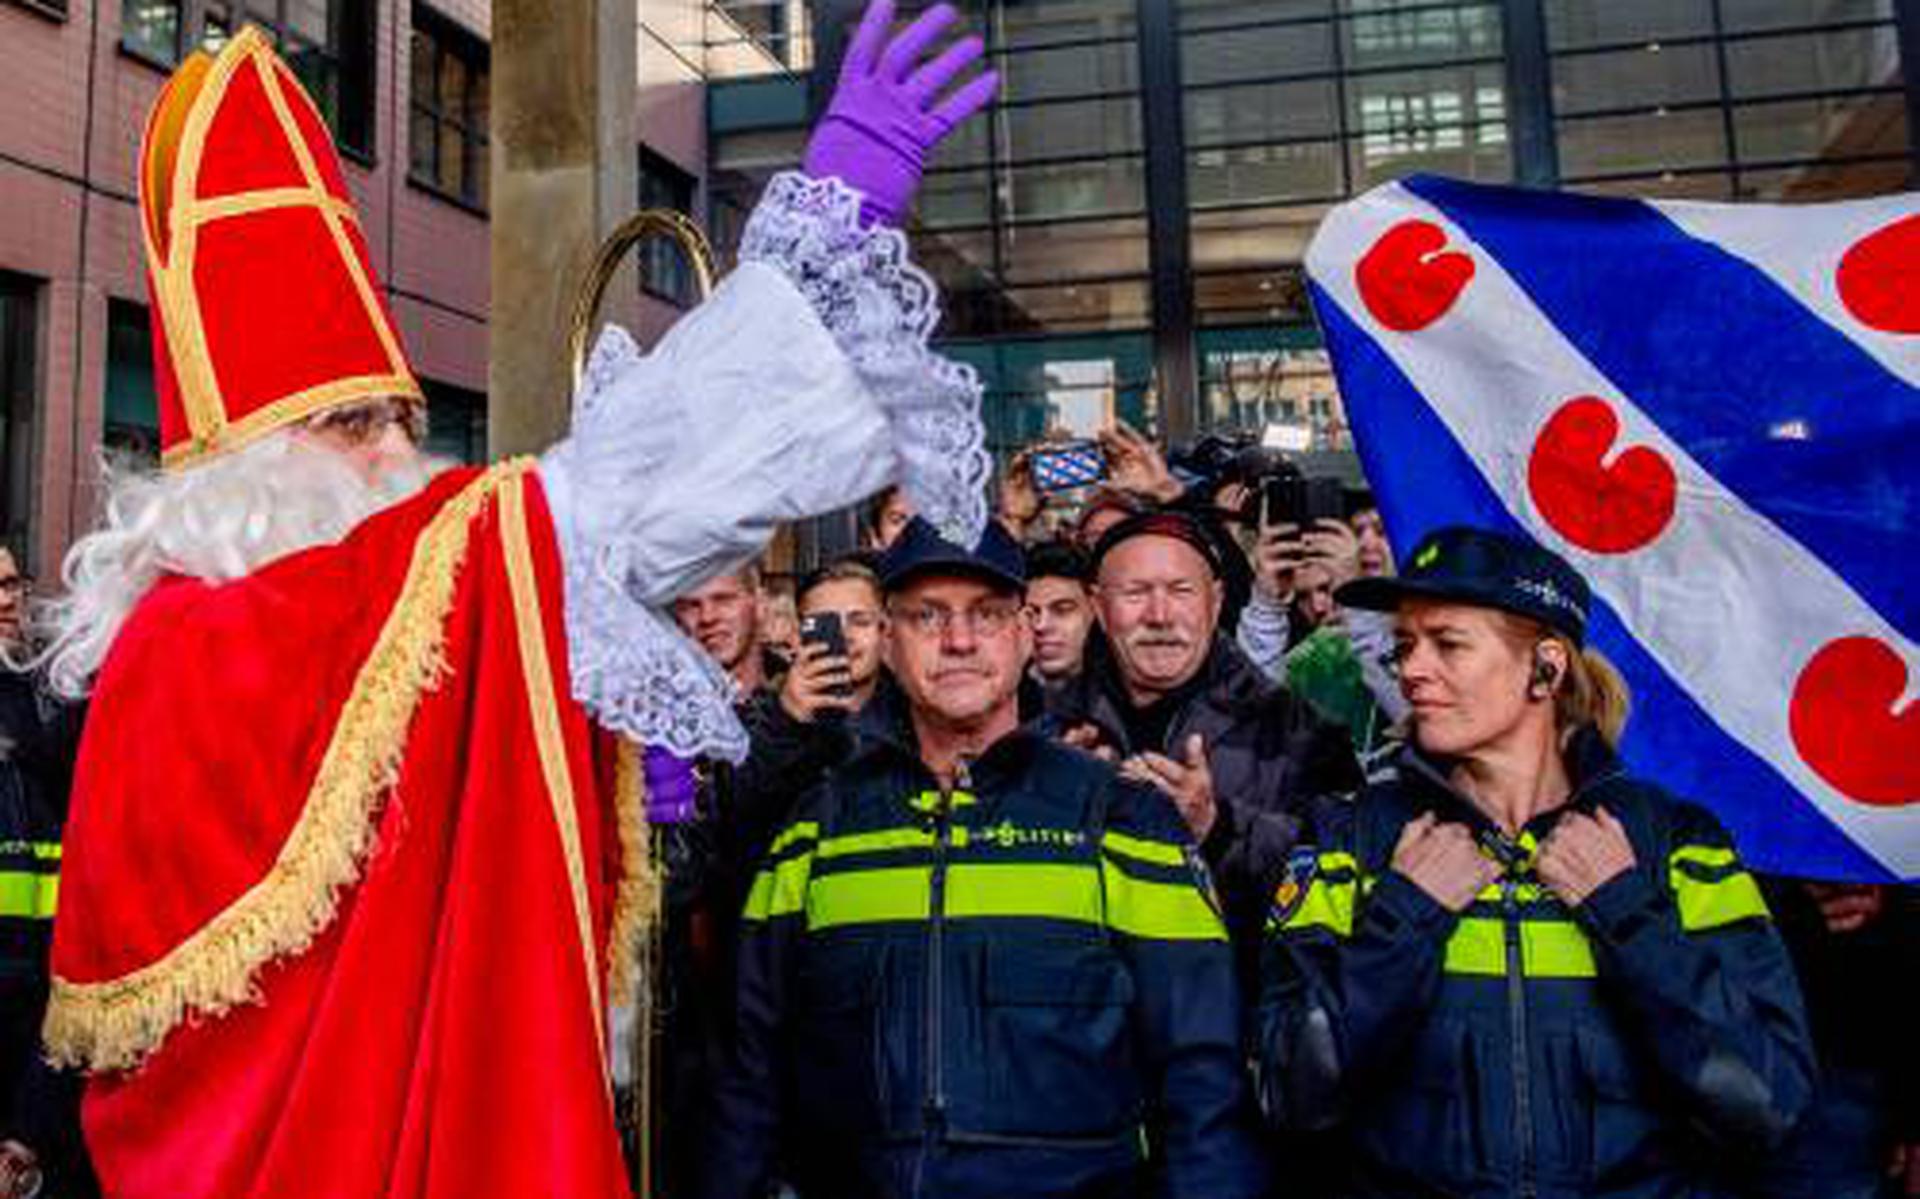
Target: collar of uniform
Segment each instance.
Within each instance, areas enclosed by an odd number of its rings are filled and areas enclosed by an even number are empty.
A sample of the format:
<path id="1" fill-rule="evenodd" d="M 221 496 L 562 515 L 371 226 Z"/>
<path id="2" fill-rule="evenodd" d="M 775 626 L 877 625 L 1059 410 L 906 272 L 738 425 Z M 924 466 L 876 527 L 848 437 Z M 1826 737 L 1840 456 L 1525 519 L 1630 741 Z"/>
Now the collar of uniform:
<path id="1" fill-rule="evenodd" d="M 885 691 L 878 691 L 860 715 L 860 731 L 865 741 L 856 751 L 855 759 L 884 759 L 925 771 L 905 694 L 896 685 Z M 977 794 L 995 789 L 1010 778 L 1019 778 L 1046 739 L 1044 720 L 1022 724 L 996 741 L 968 764 L 969 789 Z"/>
<path id="2" fill-rule="evenodd" d="M 1584 725 L 1571 735 L 1563 753 L 1573 791 L 1568 802 L 1536 815 L 1521 831 L 1542 839 L 1564 812 L 1571 810 L 1590 811 L 1597 802 L 1599 789 L 1625 772 L 1619 757 L 1593 727 Z M 1397 759 L 1401 779 L 1416 791 L 1416 806 L 1423 808 L 1437 806 L 1447 809 L 1472 827 L 1502 841 L 1510 840 L 1494 821 L 1451 783 L 1450 772 L 1455 760 L 1423 753 L 1410 743 L 1401 749 Z"/>

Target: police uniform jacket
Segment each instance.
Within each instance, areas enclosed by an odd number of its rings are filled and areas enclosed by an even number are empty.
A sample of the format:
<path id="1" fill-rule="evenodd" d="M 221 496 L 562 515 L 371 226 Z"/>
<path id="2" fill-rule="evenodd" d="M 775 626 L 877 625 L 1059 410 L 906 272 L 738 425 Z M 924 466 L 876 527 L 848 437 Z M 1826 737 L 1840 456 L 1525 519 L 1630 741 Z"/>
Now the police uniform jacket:
<path id="1" fill-rule="evenodd" d="M 742 924 L 734 1068 L 721 1088 L 705 1193 L 717 1199 L 756 1197 L 777 1169 L 809 1198 L 1167 1196 L 1232 1199 L 1261 1193 L 1240 1044 L 1240 1008 L 1227 939 L 1175 809 L 1155 791 L 1121 780 L 1109 765 L 1023 729 L 998 741 L 944 792 L 901 733 L 869 743 L 804 796 L 753 885 Z"/>
<path id="2" fill-rule="evenodd" d="M 1598 735 L 1584 729 L 1569 748 L 1575 795 L 1510 839 L 1446 783 L 1441 768 L 1409 751 L 1395 779 L 1369 788 L 1353 806 L 1329 809 L 1276 892 L 1264 955 L 1258 1022 L 1262 1101 L 1270 1122 L 1287 1131 L 1325 1130 L 1344 1195 L 1541 1198 L 1714 1195 L 1715 1162 L 1780 1143 L 1808 1102 L 1813 1066 L 1802 1002 L 1788 957 L 1753 881 L 1713 817 L 1629 776 Z M 1468 825 L 1505 873 L 1457 916 L 1389 866 L 1403 825 L 1425 812 Z M 1562 814 L 1603 806 L 1625 826 L 1637 864 L 1570 910 L 1538 882 L 1535 852 Z"/>

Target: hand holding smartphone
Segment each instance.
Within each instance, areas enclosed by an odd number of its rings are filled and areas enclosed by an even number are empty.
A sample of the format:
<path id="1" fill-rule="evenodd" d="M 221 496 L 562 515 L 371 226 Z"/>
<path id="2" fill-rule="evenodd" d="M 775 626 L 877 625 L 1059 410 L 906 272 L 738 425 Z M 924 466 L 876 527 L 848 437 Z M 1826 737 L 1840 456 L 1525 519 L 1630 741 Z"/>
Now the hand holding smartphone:
<path id="1" fill-rule="evenodd" d="M 782 684 L 779 698 L 782 708 L 794 719 L 803 723 L 839 720 L 849 712 L 854 691 L 847 645 L 840 615 L 835 612 L 818 612 L 802 617 L 799 626 L 799 651 Z"/>

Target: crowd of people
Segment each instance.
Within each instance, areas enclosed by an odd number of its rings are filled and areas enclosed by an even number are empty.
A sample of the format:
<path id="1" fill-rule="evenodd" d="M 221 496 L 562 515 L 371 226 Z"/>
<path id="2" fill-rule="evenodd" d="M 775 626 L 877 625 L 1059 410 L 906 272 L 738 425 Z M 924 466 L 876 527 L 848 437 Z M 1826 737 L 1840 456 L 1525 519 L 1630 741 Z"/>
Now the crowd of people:
<path id="1" fill-rule="evenodd" d="M 650 1199 L 1236 1199 L 1681 1199 L 1909 1199 L 1920 1194 L 1920 1036 L 1903 973 L 1920 946 L 1920 909 L 1910 888 L 1755 876 L 1709 810 L 1629 770 L 1619 754 L 1632 696 L 1589 639 L 1590 585 L 1552 550 L 1498 531 L 1444 527 L 1394 556 L 1374 502 L 1246 439 L 1167 447 L 1121 424 L 1073 452 L 1102 479 L 1063 490 L 1041 444 L 1011 458 L 989 505 L 977 381 L 927 348 L 934 299 L 897 229 L 930 155 L 998 86 L 944 4 L 895 29 L 890 0 L 873 0 L 799 172 L 775 179 L 747 225 L 737 271 L 647 356 L 603 341 L 565 436 L 538 459 L 442 470 L 420 458 L 424 401 L 400 354 L 319 115 L 257 28 L 189 61 L 161 94 L 141 156 L 143 225 L 156 299 L 164 467 L 109 476 L 102 526 L 80 539 L 38 628 L 22 620 L 27 580 L 1 550 L 0 801 L 0 1198 L 622 1196 L 638 1160 Z M 608 1030 L 650 919 L 663 950 L 643 980 L 657 1005 L 640 1127 L 619 1128 Z M 863 549 L 783 581 L 757 560 L 776 527 L 869 498 Z M 312 269 L 306 308 L 258 302 L 273 262 L 338 266 L 338 294 Z M 276 221 L 230 237 L 196 233 L 291 207 L 323 214 L 318 245 Z M 281 158 L 301 169 L 301 187 L 272 186 Z"/>
<path id="2" fill-rule="evenodd" d="M 1015 456 L 980 544 L 950 543 L 892 487 L 864 506 L 863 547 L 779 587 L 757 564 L 709 580 L 674 601 L 677 624 L 727 676 L 751 747 L 743 761 L 698 760 L 692 810 L 666 828 L 665 1012 L 654 1130 L 658 1194 L 757 1197 L 788 1187 L 804 1195 L 1710 1195 L 1821 1199 L 1920 1194 L 1916 1040 L 1902 970 L 1920 944 L 1920 909 L 1907 889 L 1750 877 L 1711 816 L 1626 773 L 1614 751 L 1630 706 L 1619 676 L 1584 643 L 1587 585 L 1553 554 L 1496 534 L 1451 529 L 1422 543 L 1399 573 L 1368 493 L 1348 488 L 1342 517 L 1273 522 L 1258 497 L 1298 472 L 1283 456 L 1222 437 L 1172 456 L 1124 425 L 1101 438 L 1112 479 L 1091 489 L 1043 496 Z M 61 826 L 80 720 L 21 674 L 6 674 L 3 873 L 5 1159 L 56 1195 L 91 1193 L 72 1077 L 35 1065 Z M 0 552 L 0 627 L 18 644 L 26 581 Z"/>
<path id="3" fill-rule="evenodd" d="M 796 580 L 791 627 L 769 622 L 779 594 L 756 569 L 714 580 L 679 602 L 681 627 L 730 672 L 754 742 L 743 767 L 702 767 L 709 891 L 685 890 L 676 921 L 696 922 L 710 895 L 726 930 L 673 966 L 726 989 L 686 996 L 721 1047 L 676 1056 L 662 1194 L 758 1197 L 782 1181 L 806 1195 L 1550 1195 L 1881 1196 L 1914 1194 L 1916 1035 L 1896 996 L 1920 926 L 1911 891 L 1751 876 L 1710 814 L 1626 772 L 1616 753 L 1631 703 L 1618 673 L 1584 642 L 1590 598 L 1582 578 L 1554 554 L 1497 533 L 1448 529 L 1416 547 L 1399 573 L 1370 495 L 1348 487 L 1339 517 L 1272 521 L 1260 497 L 1299 473 L 1281 454 L 1219 436 L 1171 455 L 1124 425 L 1101 435 L 1109 480 L 1074 492 L 1042 494 L 1020 453 L 1004 471 L 995 526 L 977 548 L 949 544 L 892 489 L 867 505 L 863 548 Z M 807 635 L 825 615 L 845 633 L 833 643 Z"/>

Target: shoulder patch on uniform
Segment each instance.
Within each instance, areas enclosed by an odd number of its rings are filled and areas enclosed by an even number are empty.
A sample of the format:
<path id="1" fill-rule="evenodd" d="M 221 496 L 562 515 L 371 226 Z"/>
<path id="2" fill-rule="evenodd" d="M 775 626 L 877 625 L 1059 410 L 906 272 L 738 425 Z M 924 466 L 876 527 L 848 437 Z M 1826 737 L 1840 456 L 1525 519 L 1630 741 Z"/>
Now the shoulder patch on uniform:
<path id="1" fill-rule="evenodd" d="M 1291 851 L 1285 864 L 1281 879 L 1271 900 L 1269 922 L 1276 927 L 1284 925 L 1304 901 L 1318 871 L 1319 855 L 1317 848 L 1310 846 L 1300 846 Z"/>

